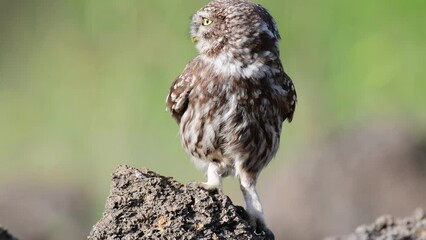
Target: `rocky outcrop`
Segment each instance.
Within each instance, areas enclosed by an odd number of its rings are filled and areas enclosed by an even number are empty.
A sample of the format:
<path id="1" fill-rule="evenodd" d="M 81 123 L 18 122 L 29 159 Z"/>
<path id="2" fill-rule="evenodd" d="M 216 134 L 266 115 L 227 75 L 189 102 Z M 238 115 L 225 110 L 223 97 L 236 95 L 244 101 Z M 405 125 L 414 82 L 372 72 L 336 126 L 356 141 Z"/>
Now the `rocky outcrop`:
<path id="1" fill-rule="evenodd" d="M 109 239 L 237 239 L 245 240 L 250 239 L 267 239 L 263 236 L 256 235 L 253 228 L 247 222 L 248 217 L 243 207 L 235 206 L 227 196 L 219 192 L 209 192 L 205 190 L 186 186 L 168 177 L 164 177 L 146 169 L 137 169 L 127 166 L 119 166 L 113 174 L 111 188 L 103 216 L 93 228 L 88 238 L 92 240 Z"/>

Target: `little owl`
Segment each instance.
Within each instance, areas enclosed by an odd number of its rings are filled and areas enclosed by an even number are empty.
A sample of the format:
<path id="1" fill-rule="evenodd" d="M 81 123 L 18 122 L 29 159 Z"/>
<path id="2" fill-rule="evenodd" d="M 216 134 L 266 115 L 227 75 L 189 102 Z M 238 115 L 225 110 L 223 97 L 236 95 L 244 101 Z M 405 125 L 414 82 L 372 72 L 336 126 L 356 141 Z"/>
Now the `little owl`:
<path id="1" fill-rule="evenodd" d="M 231 175 L 238 177 L 251 223 L 257 232 L 273 239 L 273 234 L 265 223 L 262 207 L 255 187 L 259 174 L 275 155 L 279 146 L 282 123 L 286 120 L 292 121 L 297 99 L 294 86 L 290 78 L 284 71 L 279 56 L 279 48 L 278 41 L 280 37 L 274 20 L 264 7 L 246 0 L 214 0 L 193 15 L 190 32 L 199 54 L 185 68 L 179 77 L 173 82 L 166 100 L 167 108 L 179 125 L 182 146 L 192 157 L 196 165 L 206 172 L 207 182 L 195 184 L 206 189 L 222 189 L 222 178 Z"/>

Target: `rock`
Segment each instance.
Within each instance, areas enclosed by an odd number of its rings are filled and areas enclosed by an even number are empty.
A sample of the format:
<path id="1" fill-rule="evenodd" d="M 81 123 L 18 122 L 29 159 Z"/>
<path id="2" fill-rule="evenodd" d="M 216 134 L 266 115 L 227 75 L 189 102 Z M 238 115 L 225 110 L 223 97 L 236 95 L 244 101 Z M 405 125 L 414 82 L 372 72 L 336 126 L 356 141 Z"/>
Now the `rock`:
<path id="1" fill-rule="evenodd" d="M 412 217 L 408 217 L 400 219 L 395 218 L 389 215 L 382 216 L 378 218 L 374 223 L 367 225 L 363 225 L 357 228 L 354 233 L 347 236 L 341 237 L 331 237 L 326 239 L 329 240 L 389 240 L 426 240 L 426 215 L 424 211 L 418 208 Z"/>
<path id="2" fill-rule="evenodd" d="M 0 227 L 0 240 L 16 240 L 18 239 L 14 237 L 10 234 L 9 234 L 7 230 L 1 226 Z"/>
<path id="3" fill-rule="evenodd" d="M 127 166 L 120 166 L 113 172 L 111 189 L 102 218 L 96 224 L 91 230 L 88 240 L 109 239 L 231 239 L 267 239 L 263 236 L 256 235 L 248 222 L 248 216 L 242 207 L 233 205 L 231 200 L 221 192 L 209 192 L 205 190 L 186 186 L 170 178 L 162 176 L 145 169 L 137 169 Z"/>

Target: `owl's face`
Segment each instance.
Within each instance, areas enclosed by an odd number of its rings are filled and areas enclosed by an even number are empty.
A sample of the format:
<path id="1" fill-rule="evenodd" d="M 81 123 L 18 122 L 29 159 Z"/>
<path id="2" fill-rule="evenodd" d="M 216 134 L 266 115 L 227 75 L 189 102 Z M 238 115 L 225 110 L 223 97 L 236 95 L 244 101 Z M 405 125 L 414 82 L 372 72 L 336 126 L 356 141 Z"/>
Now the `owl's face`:
<path id="1" fill-rule="evenodd" d="M 235 51 L 239 54 L 248 53 L 252 54 L 266 50 L 273 51 L 278 51 L 278 44 L 279 35 L 274 21 L 266 9 L 257 4 L 251 2 L 247 0 L 214 0 L 194 14 L 192 18 L 191 29 L 191 36 L 200 54 L 206 54 L 212 56 L 216 56 L 223 52 Z"/>
<path id="2" fill-rule="evenodd" d="M 192 18 L 191 29 L 191 38 L 200 53 L 205 53 L 214 49 L 219 49 L 220 45 L 224 43 L 226 38 L 226 25 L 224 17 L 219 17 L 220 15 L 212 9 L 207 7 L 200 10 L 194 14 Z"/>

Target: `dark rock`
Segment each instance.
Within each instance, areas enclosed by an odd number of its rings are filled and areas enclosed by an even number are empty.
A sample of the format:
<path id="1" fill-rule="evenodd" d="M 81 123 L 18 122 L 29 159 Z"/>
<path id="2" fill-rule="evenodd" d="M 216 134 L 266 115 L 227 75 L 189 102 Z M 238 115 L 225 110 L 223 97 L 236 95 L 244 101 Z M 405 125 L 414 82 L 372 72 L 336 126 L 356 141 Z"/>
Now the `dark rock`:
<path id="1" fill-rule="evenodd" d="M 0 240 L 16 240 L 18 239 L 14 237 L 10 234 L 9 234 L 7 230 L 1 226 L 0 227 Z"/>
<path id="2" fill-rule="evenodd" d="M 202 189 L 185 186 L 171 178 L 165 177 L 144 169 L 139 170 L 128 166 L 119 166 L 113 174 L 111 189 L 102 218 L 93 228 L 88 238 L 89 240 L 102 239 L 231 239 L 266 239 L 265 237 L 256 235 L 253 228 L 248 223 L 248 216 L 242 207 L 234 206 L 229 198 L 221 192 L 209 192 Z"/>

